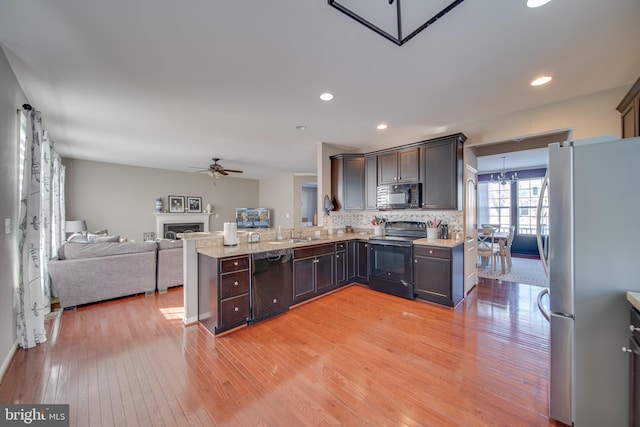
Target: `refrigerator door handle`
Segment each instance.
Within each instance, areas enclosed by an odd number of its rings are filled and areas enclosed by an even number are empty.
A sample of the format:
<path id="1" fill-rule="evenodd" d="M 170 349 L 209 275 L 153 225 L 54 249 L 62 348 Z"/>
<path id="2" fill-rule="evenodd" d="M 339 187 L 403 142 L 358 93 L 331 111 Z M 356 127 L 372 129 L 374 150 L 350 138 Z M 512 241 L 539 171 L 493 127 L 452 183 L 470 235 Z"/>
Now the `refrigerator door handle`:
<path id="1" fill-rule="evenodd" d="M 537 304 L 540 311 L 547 321 L 550 321 L 550 312 L 543 306 L 542 299 L 543 298 L 545 294 L 549 294 L 549 288 L 545 288 L 538 294 L 537 299 Z"/>
<path id="2" fill-rule="evenodd" d="M 548 172 L 545 175 L 541 188 L 539 196 L 538 203 L 536 218 L 536 232 L 537 244 L 539 252 L 540 258 L 542 262 L 545 274 L 549 275 L 549 259 L 545 256 L 544 249 L 542 241 L 542 226 L 541 222 L 542 218 L 542 210 L 544 197 L 546 192 L 547 192 L 549 183 Z"/>

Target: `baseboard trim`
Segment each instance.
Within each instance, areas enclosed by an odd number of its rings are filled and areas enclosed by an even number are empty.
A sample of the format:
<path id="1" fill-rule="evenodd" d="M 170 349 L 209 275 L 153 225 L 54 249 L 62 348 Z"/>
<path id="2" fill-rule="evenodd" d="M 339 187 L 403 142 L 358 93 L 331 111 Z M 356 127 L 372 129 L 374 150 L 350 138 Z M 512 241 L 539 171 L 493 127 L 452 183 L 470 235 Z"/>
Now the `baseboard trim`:
<path id="1" fill-rule="evenodd" d="M 1 385 L 6 371 L 8 368 L 11 361 L 17 350 L 18 346 L 18 341 L 16 340 L 10 349 L 9 353 L 8 354 L 0 367 L 0 383 Z"/>
<path id="2" fill-rule="evenodd" d="M 183 318 L 183 323 L 186 325 L 190 325 L 198 322 L 198 317 L 192 317 L 186 318 L 187 317 Z"/>

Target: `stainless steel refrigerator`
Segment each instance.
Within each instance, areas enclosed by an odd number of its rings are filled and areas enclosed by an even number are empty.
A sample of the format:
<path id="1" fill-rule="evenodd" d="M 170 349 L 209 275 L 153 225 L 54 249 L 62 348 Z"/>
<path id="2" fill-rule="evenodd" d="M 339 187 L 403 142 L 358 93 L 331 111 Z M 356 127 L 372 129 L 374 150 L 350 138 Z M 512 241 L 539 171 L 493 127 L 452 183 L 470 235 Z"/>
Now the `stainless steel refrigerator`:
<path id="1" fill-rule="evenodd" d="M 548 170 L 549 223 L 548 254 L 549 288 L 547 301 L 542 292 L 538 300 L 540 308 L 550 320 L 550 417 L 566 424 L 580 427 L 623 426 L 628 425 L 629 397 L 629 356 L 620 349 L 628 342 L 630 306 L 625 298 L 627 290 L 640 291 L 640 162 L 640 137 L 602 142 L 580 141 L 549 145 Z"/>

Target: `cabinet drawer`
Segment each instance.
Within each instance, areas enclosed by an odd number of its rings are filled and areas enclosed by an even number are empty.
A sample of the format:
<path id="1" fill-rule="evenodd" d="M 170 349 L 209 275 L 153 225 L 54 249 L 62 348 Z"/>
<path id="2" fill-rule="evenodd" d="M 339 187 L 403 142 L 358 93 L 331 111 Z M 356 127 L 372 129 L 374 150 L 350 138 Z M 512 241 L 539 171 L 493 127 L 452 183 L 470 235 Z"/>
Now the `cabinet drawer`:
<path id="1" fill-rule="evenodd" d="M 432 247 L 414 246 L 414 254 L 418 256 L 438 258 L 445 259 L 451 259 L 451 253 L 449 249 L 436 247 Z"/>
<path id="2" fill-rule="evenodd" d="M 306 258 L 325 254 L 329 254 L 334 252 L 334 244 L 322 244 L 324 245 L 319 245 L 302 248 L 294 250 L 294 259 Z"/>
<path id="3" fill-rule="evenodd" d="M 242 257 L 234 258 L 224 259 L 220 261 L 220 273 L 227 273 L 242 270 L 247 270 L 249 266 L 249 260 L 248 256 L 244 256 L 246 257 Z"/>
<path id="4" fill-rule="evenodd" d="M 632 307 L 630 311 L 630 326 L 632 326 L 635 328 L 632 333 L 633 337 L 638 341 L 640 342 L 640 312 L 634 308 Z"/>
<path id="5" fill-rule="evenodd" d="M 220 322 L 222 327 L 224 327 L 235 324 L 244 323 L 249 315 L 249 295 L 246 294 L 225 300 L 220 303 Z"/>
<path id="6" fill-rule="evenodd" d="M 249 272 L 247 270 L 237 272 L 221 275 L 221 282 L 220 299 L 226 299 L 235 296 L 245 294 L 249 292 Z"/>

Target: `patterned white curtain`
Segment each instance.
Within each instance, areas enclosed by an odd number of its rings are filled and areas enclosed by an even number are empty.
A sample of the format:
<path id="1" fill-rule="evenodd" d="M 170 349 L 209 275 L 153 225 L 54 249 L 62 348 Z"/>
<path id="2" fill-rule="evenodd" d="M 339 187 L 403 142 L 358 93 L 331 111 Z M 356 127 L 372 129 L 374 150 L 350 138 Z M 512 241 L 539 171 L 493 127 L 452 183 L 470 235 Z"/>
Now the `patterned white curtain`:
<path id="1" fill-rule="evenodd" d="M 44 325 L 45 316 L 50 312 L 50 300 L 51 294 L 47 263 L 62 242 L 64 218 L 64 167 L 60 164 L 59 157 L 52 149 L 48 133 L 43 131 L 40 113 L 32 109 L 28 114 L 28 120 L 21 189 L 19 251 L 21 255 L 21 263 L 19 271 L 19 302 L 17 317 L 17 334 L 19 344 L 24 348 L 29 348 L 46 341 L 46 333 Z"/>

